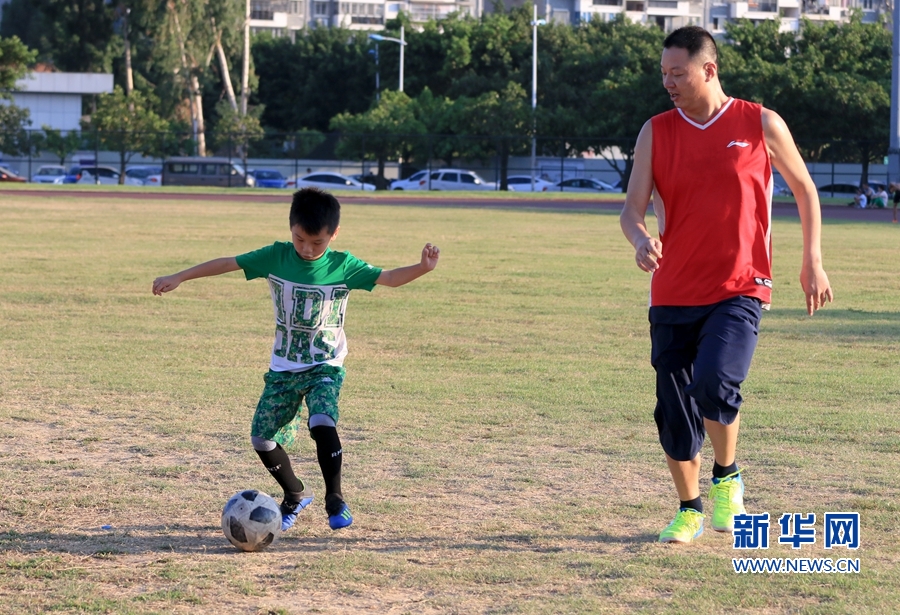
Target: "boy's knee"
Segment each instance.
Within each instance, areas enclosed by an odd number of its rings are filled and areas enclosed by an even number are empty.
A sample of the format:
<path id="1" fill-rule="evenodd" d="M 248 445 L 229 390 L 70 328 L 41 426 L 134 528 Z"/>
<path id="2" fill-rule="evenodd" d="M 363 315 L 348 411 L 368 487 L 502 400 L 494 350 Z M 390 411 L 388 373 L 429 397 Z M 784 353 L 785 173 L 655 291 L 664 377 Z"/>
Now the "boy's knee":
<path id="1" fill-rule="evenodd" d="M 698 370 L 694 375 L 692 382 L 686 389 L 687 393 L 695 399 L 705 418 L 727 424 L 732 422 L 742 403 L 739 385 L 729 381 L 720 373 L 714 370 Z"/>

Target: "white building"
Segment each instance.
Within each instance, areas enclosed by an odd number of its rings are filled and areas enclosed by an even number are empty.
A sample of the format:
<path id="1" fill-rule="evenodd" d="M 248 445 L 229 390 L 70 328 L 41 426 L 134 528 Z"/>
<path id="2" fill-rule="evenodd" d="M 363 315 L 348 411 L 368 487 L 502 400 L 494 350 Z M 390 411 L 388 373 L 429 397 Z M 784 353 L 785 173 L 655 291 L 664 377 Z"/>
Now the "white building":
<path id="1" fill-rule="evenodd" d="M 544 0 L 537 0 L 540 16 L 558 23 L 576 24 L 598 19 L 608 21 L 622 14 L 634 22 L 657 26 L 667 32 L 686 25 L 702 25 L 715 34 L 723 34 L 727 21 L 743 18 L 759 21 L 780 18 L 782 30 L 799 31 L 801 16 L 816 21 L 826 20 L 845 21 L 853 8 L 863 10 L 864 21 L 873 22 L 879 15 L 890 12 L 889 0 Z M 443 18 L 454 11 L 478 17 L 491 10 L 491 3 L 482 0 L 251 0 L 251 29 L 256 32 L 268 31 L 275 36 L 294 36 L 303 28 L 316 25 L 366 30 L 381 30 L 385 21 L 396 17 L 401 11 L 409 15 L 414 23 Z M 522 5 L 522 0 L 506 0 L 506 6 Z"/>
<path id="2" fill-rule="evenodd" d="M 84 96 L 113 92 L 113 74 L 35 72 L 15 83 L 19 91 L 11 92 L 15 106 L 29 109 L 33 128 L 38 129 L 45 125 L 62 130 L 80 130 L 80 121 L 82 117 L 82 101 Z"/>

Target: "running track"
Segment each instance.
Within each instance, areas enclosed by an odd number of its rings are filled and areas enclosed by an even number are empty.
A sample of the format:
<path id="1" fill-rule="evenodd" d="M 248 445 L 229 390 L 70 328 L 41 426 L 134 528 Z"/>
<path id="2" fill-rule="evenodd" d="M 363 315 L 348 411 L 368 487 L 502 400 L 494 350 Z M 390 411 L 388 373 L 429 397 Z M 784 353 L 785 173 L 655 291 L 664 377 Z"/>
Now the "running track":
<path id="1" fill-rule="evenodd" d="M 346 204 L 371 205 L 409 205 L 427 207 L 482 208 L 520 210 L 619 211 L 625 201 L 555 199 L 551 196 L 517 199 L 513 198 L 493 199 L 468 198 L 430 194 L 423 200 L 411 194 L 396 194 L 383 192 L 375 196 L 341 195 L 340 202 Z M 250 191 L 231 194 L 225 193 L 210 194 L 143 191 L 91 191 L 56 189 L 40 190 L 0 189 L 0 196 L 24 196 L 51 195 L 70 198 L 137 200 L 202 200 L 234 202 L 288 203 L 290 194 L 254 193 Z M 826 219 L 891 223 L 892 213 L 891 208 L 864 210 L 843 206 L 826 205 L 822 207 L 822 216 Z M 798 217 L 796 206 L 792 203 L 775 202 L 773 206 L 773 216 Z"/>

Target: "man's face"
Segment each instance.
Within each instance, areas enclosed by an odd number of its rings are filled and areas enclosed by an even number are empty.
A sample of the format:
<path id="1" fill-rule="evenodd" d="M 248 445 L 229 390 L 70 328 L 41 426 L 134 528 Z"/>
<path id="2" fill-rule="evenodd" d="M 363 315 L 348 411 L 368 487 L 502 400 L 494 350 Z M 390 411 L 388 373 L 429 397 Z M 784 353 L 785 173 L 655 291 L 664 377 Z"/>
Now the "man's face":
<path id="1" fill-rule="evenodd" d="M 292 237 L 292 242 L 296 252 L 303 260 L 312 261 L 316 260 L 322 256 L 328 247 L 331 241 L 338 236 L 339 226 L 332 235 L 327 229 L 322 229 L 318 234 L 310 234 L 305 232 L 300 225 L 295 225 L 291 227 Z"/>
<path id="2" fill-rule="evenodd" d="M 715 66 L 713 62 L 704 61 L 702 53 L 698 53 L 694 58 L 690 58 L 687 49 L 671 47 L 663 50 L 661 62 L 661 69 L 663 84 L 675 106 L 679 108 L 687 107 L 704 93 L 712 75 L 711 66 Z"/>

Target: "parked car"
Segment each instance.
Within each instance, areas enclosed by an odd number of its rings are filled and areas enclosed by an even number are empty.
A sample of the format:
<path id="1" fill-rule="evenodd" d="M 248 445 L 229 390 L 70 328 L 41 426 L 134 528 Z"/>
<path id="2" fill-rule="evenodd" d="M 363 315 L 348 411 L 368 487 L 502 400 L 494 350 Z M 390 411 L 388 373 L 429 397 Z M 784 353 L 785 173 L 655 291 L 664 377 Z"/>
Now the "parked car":
<path id="1" fill-rule="evenodd" d="M 66 174 L 66 170 L 64 166 L 58 165 L 42 165 L 35 174 L 32 175 L 31 181 L 34 183 L 39 183 L 62 184 Z"/>
<path id="2" fill-rule="evenodd" d="M 126 168 L 126 176 L 133 179 L 140 181 L 142 185 L 149 186 L 160 186 L 162 183 L 161 179 L 162 171 L 162 166 L 135 166 Z"/>
<path id="3" fill-rule="evenodd" d="M 775 183 L 773 183 L 773 194 L 777 196 L 792 196 L 792 193 L 788 187 Z"/>
<path id="4" fill-rule="evenodd" d="M 167 186 L 209 186 L 232 187 L 253 187 L 256 180 L 250 175 L 239 161 L 223 157 L 182 156 L 167 159 L 163 166 L 162 183 Z"/>
<path id="5" fill-rule="evenodd" d="M 120 174 L 118 170 L 107 166 L 86 166 L 76 165 L 71 167 L 62 183 L 94 184 L 115 185 L 119 184 Z M 135 186 L 143 185 L 142 181 L 126 176 L 123 184 Z"/>
<path id="6" fill-rule="evenodd" d="M 820 197 L 827 198 L 839 198 L 852 200 L 856 195 L 858 188 L 857 184 L 847 183 L 831 183 L 817 188 Z"/>
<path id="7" fill-rule="evenodd" d="M 424 180 L 422 189 L 441 190 L 497 190 L 496 183 L 485 181 L 473 172 L 459 169 L 443 169 L 431 172 L 430 176 Z"/>
<path id="8" fill-rule="evenodd" d="M 0 166 L 0 182 L 27 182 L 26 178 L 20 176 L 16 173 L 6 167 Z"/>
<path id="9" fill-rule="evenodd" d="M 512 191 L 527 192 L 532 191 L 532 177 L 529 175 L 515 175 L 507 177 L 508 190 Z M 555 187 L 555 183 L 536 177 L 534 179 L 534 187 L 533 191 L 538 192 L 544 192 Z"/>
<path id="10" fill-rule="evenodd" d="M 263 188 L 286 188 L 288 181 L 280 171 L 271 169 L 257 169 L 249 171 L 249 175 L 254 178 L 256 187 Z"/>
<path id="11" fill-rule="evenodd" d="M 366 174 L 354 174 L 349 176 L 350 178 L 355 180 L 366 184 L 370 184 L 377 187 L 379 180 L 379 175 L 372 173 L 368 173 Z M 385 178 L 385 184 L 387 188 L 391 190 L 392 180 Z"/>
<path id="12" fill-rule="evenodd" d="M 395 180 L 391 183 L 390 190 L 423 190 L 427 189 L 427 177 L 429 172 L 426 169 L 415 173 L 408 178 Z"/>
<path id="13" fill-rule="evenodd" d="M 560 181 L 556 184 L 554 189 L 558 191 L 573 192 L 587 192 L 591 193 L 600 192 L 618 192 L 618 190 L 608 183 L 592 178 L 571 178 Z"/>
<path id="14" fill-rule="evenodd" d="M 316 187 L 325 190 L 344 190 L 375 191 L 375 186 L 369 184 L 365 184 L 346 176 L 332 172 L 314 172 L 288 181 L 287 187 L 294 188 Z"/>

